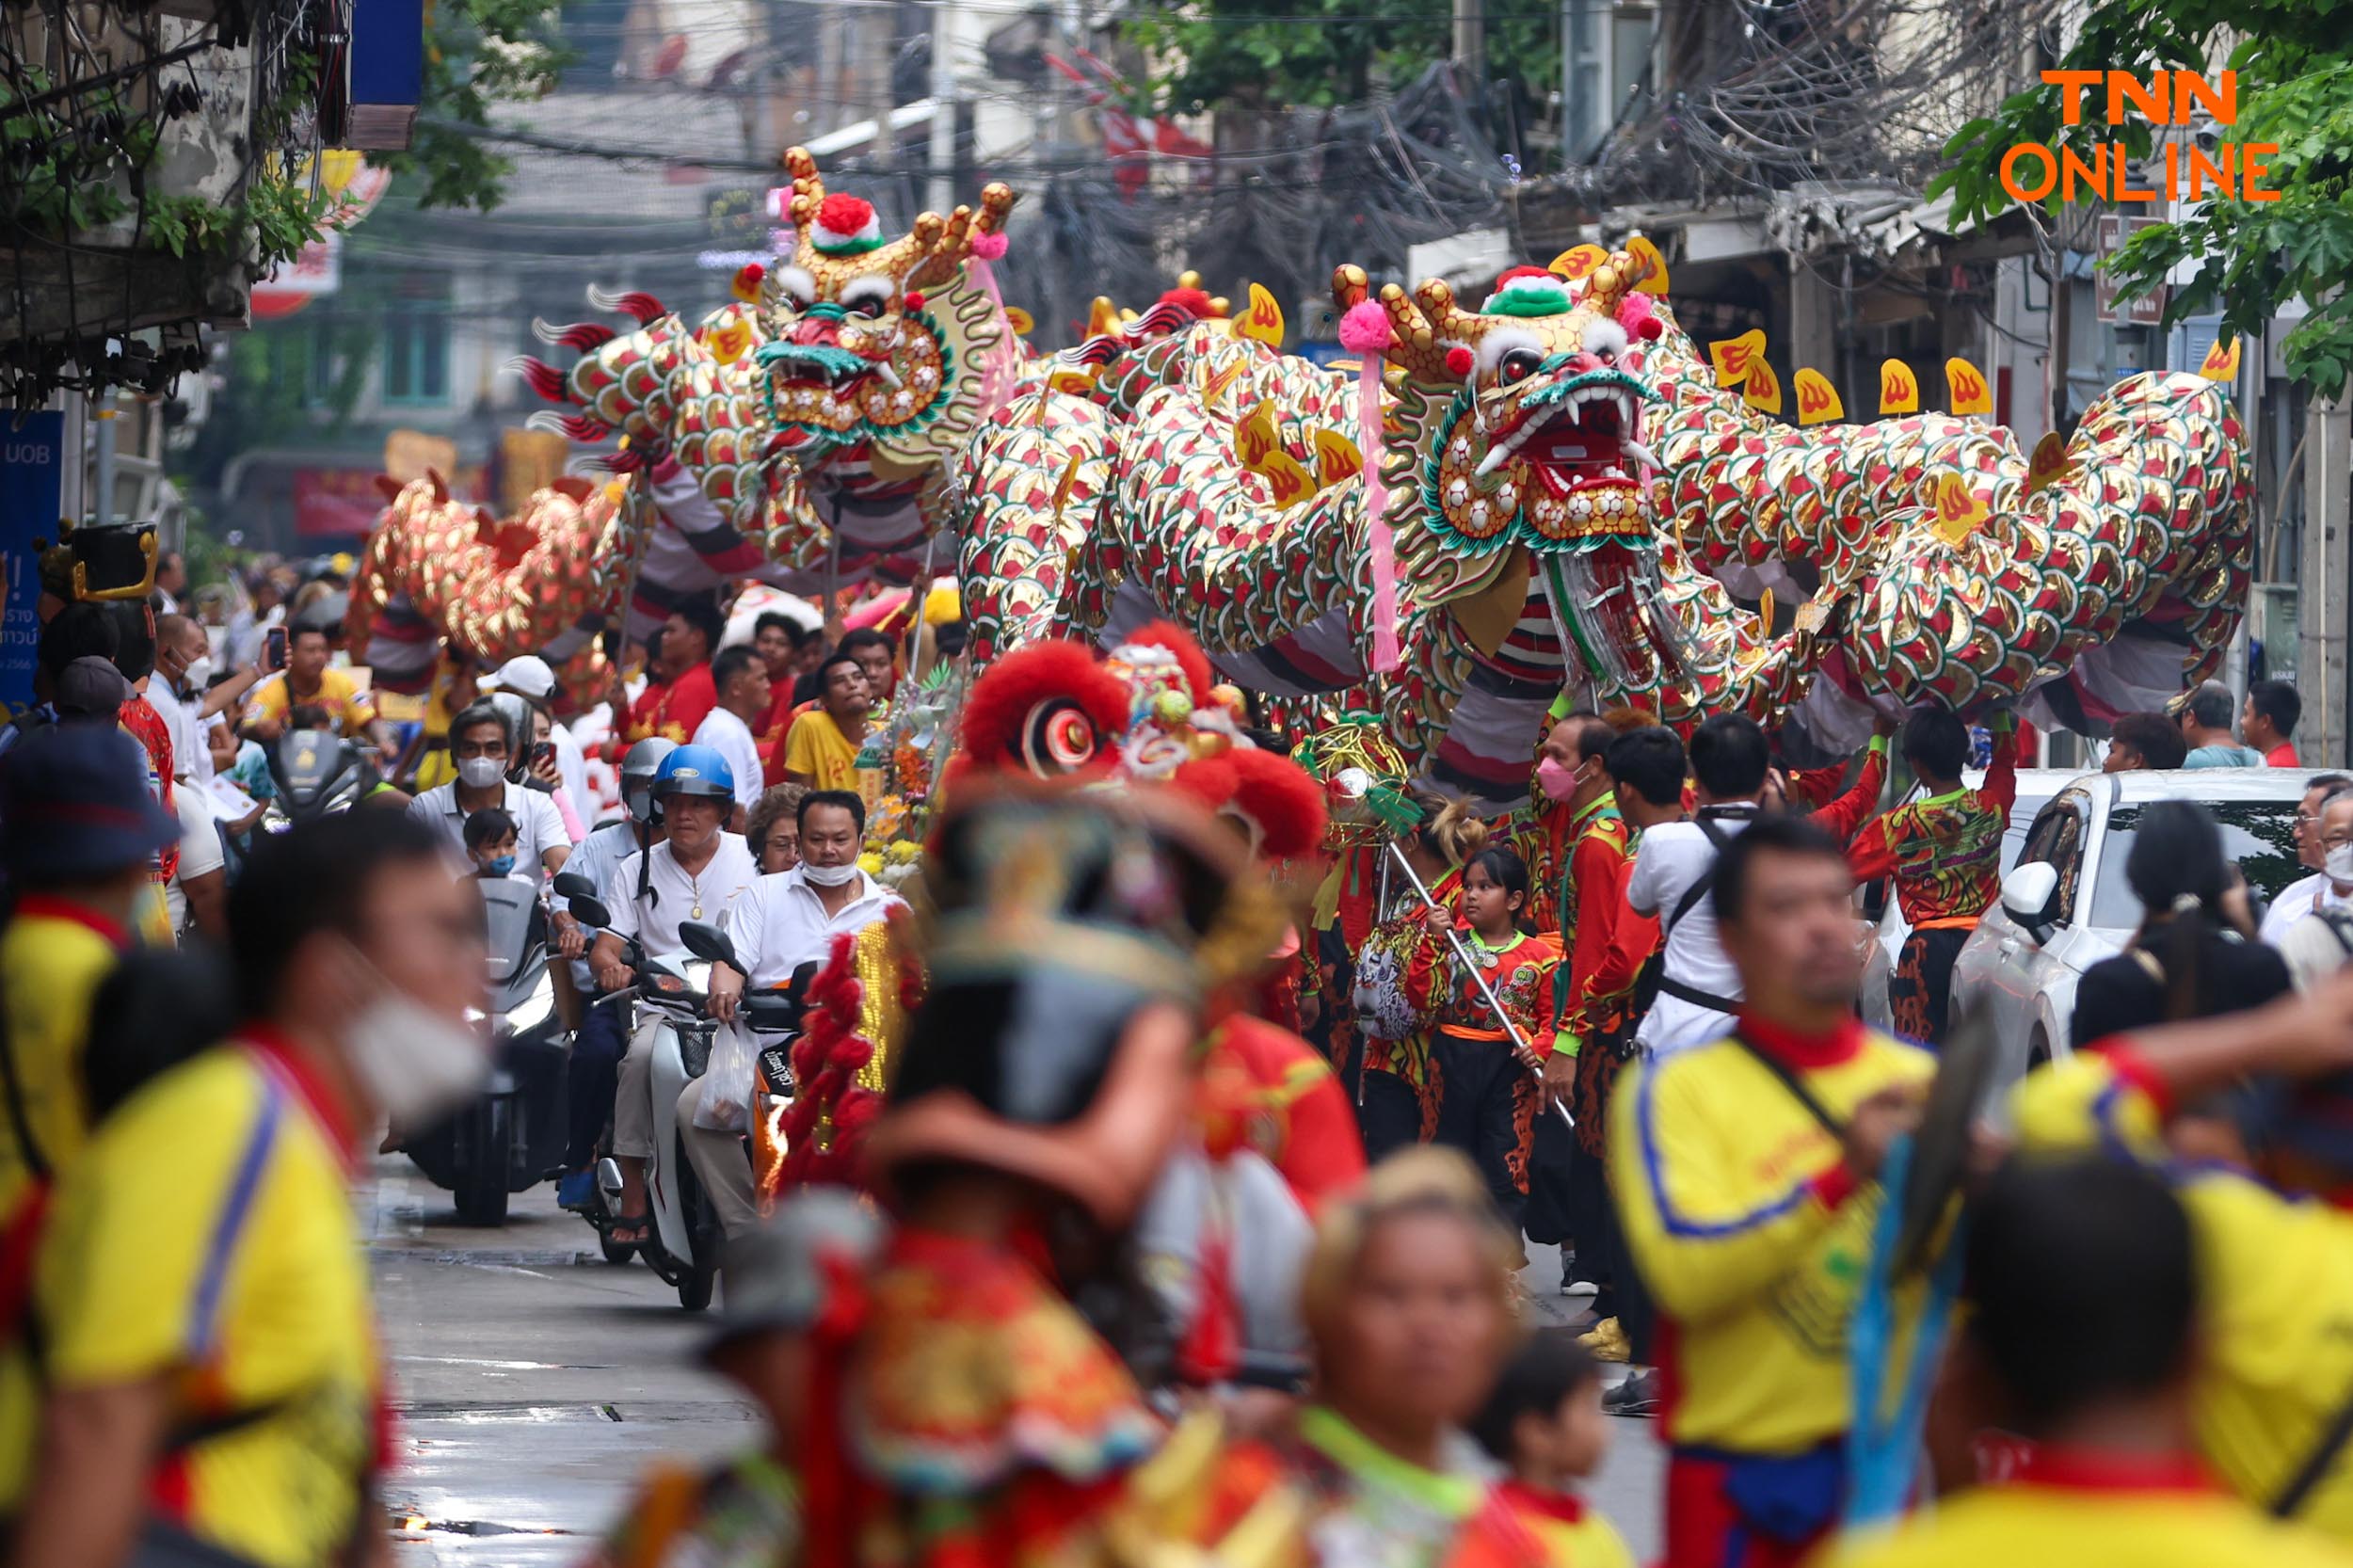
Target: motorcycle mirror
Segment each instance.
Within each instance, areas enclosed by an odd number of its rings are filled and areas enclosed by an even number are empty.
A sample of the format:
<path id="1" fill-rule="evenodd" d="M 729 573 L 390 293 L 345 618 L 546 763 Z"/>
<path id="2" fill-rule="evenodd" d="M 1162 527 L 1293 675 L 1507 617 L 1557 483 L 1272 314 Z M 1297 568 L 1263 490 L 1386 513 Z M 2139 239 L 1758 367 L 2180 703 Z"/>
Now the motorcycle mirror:
<path id="1" fill-rule="evenodd" d="M 600 930 L 608 929 L 612 923 L 611 914 L 600 899 L 587 896 L 574 896 L 569 899 L 568 907 L 574 920 L 584 926 Z"/>
<path id="2" fill-rule="evenodd" d="M 598 900 L 602 892 L 591 879 L 574 872 L 558 872 L 553 879 L 552 886 L 556 893 L 568 899 L 579 900 Z"/>
<path id="3" fill-rule="evenodd" d="M 695 956 L 712 963 L 724 964 L 743 973 L 744 968 L 737 959 L 729 938 L 716 926 L 705 922 L 688 921 L 680 925 L 680 936 L 689 952 Z"/>

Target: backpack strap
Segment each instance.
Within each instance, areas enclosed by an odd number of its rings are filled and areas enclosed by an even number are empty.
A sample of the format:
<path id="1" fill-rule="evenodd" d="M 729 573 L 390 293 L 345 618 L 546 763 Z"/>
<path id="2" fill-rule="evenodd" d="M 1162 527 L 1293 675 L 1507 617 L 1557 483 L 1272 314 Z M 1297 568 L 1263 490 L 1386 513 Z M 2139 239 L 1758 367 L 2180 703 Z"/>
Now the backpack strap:
<path id="1" fill-rule="evenodd" d="M 1735 1031 L 1727 1038 L 1746 1052 L 1774 1077 L 1816 1121 L 1835 1139 L 1843 1141 L 1846 1134 L 1846 1124 L 1832 1114 L 1793 1068 Z"/>
<path id="2" fill-rule="evenodd" d="M 2312 1449 L 2266 1508 L 2275 1518 L 2289 1519 L 2298 1513 L 2328 1476 L 2348 1443 L 2353 1441 L 2353 1393 L 2348 1393 L 2327 1423 Z"/>

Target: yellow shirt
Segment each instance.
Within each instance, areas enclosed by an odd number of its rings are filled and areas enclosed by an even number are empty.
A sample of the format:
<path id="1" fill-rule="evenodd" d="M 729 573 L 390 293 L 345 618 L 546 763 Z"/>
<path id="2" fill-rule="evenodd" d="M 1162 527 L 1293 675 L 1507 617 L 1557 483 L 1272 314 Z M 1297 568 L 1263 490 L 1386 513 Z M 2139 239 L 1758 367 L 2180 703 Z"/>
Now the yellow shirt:
<path id="1" fill-rule="evenodd" d="M 231 1043 L 155 1080 L 106 1120 L 57 1192 L 38 1264 L 36 1305 L 47 1335 L 47 1377 L 63 1389 L 168 1378 L 174 1425 L 260 1413 L 248 1423 L 158 1460 L 150 1489 L 155 1505 L 198 1535 L 272 1568 L 328 1565 L 356 1529 L 381 1529 L 381 1518 L 359 1516 L 362 1478 L 376 1467 L 377 1365 L 365 1263 L 348 1193 L 348 1142 L 324 1092 L 306 1082 L 296 1058 L 262 1045 Z"/>
<path id="2" fill-rule="evenodd" d="M 329 667 L 321 672 L 319 692 L 300 703 L 320 708 L 342 735 L 360 739 L 378 715 L 371 696 L 360 691 L 353 676 L 346 670 Z M 248 721 L 284 721 L 290 709 L 289 678 L 281 672 L 257 684 L 248 697 Z"/>
<path id="3" fill-rule="evenodd" d="M 850 740 L 828 712 L 817 708 L 796 719 L 786 736 L 784 767 L 787 772 L 809 776 L 813 789 L 856 791 L 858 744 Z"/>
<path id="4" fill-rule="evenodd" d="M 2030 1480 L 1974 1489 L 1897 1525 L 1890 1531 L 1848 1538 L 1814 1560 L 1817 1568 L 2313 1568 L 2348 1561 L 2341 1547 L 2315 1532 L 2272 1521 L 2219 1491 L 2185 1485 L 2051 1484 Z"/>
<path id="5" fill-rule="evenodd" d="M 1498 1485 L 1497 1494 L 1513 1515 L 1532 1533 L 1545 1549 L 1545 1561 L 1569 1568 L 1636 1568 L 1636 1560 L 1626 1543 L 1609 1520 L 1580 1498 L 1568 1495 L 1541 1493 L 1512 1480 Z"/>
<path id="6" fill-rule="evenodd" d="M 62 1174 L 79 1153 L 87 1131 L 81 1076 L 92 999 L 97 986 L 116 965 L 128 938 L 107 921 L 61 900 L 28 893 L 0 936 L 0 993 L 5 995 L 7 1045 L 34 1140 L 53 1175 Z M 11 1116 L 0 1113 L 0 1217 L 12 1212 L 32 1176 Z"/>
<path id="7" fill-rule="evenodd" d="M 1752 1454 L 1799 1453 L 1844 1432 L 1851 1423 L 1847 1334 L 1865 1279 L 1881 1192 L 1875 1184 L 1857 1189 L 1846 1175 L 1840 1145 L 1766 1065 L 1730 1040 L 1718 1040 L 1632 1066 L 1612 1094 L 1608 1158 L 1609 1182 L 1634 1257 L 1658 1305 L 1662 1364 L 1672 1391 L 1664 1425 L 1670 1442 Z M 1843 1120 L 1867 1096 L 1893 1085 L 1928 1081 L 1934 1064 L 1926 1051 L 1854 1025 L 1799 1076 L 1830 1114 Z M 1920 1295 L 1917 1284 L 1897 1295 L 1899 1356 L 1917 1320 Z"/>
<path id="8" fill-rule="evenodd" d="M 2288 1200 L 2246 1174 L 2225 1167 L 2167 1165 L 2198 1238 L 2203 1329 L 2192 1400 L 2200 1449 L 2233 1493 L 2261 1508 L 2298 1471 L 2329 1420 L 2353 1394 L 2353 1215 L 2315 1201 Z M 2020 1147 L 2073 1151 L 2105 1146 L 2161 1165 L 2168 1160 L 2154 1085 L 2128 1051 L 2079 1054 L 2028 1076 L 2014 1096 Z M 2341 1542 L 2353 1542 L 2353 1455 L 2341 1455 L 2297 1515 Z"/>

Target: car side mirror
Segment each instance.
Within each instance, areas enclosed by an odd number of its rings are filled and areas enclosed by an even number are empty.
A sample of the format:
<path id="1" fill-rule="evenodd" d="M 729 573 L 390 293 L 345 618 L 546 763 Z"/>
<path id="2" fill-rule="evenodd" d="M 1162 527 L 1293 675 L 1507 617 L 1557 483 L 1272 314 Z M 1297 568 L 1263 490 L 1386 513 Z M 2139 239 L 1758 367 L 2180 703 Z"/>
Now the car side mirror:
<path id="1" fill-rule="evenodd" d="M 567 899 L 594 901 L 600 898 L 601 891 L 592 880 L 576 872 L 557 872 L 552 881 L 553 891 Z"/>
<path id="2" fill-rule="evenodd" d="M 748 974 L 737 958 L 730 940 L 717 926 L 705 922 L 688 921 L 680 923 L 680 937 L 691 954 L 709 962 L 725 965 L 742 974 Z"/>
<path id="3" fill-rule="evenodd" d="M 2000 897 L 2004 911 L 2040 945 L 2048 938 L 2056 912 L 2059 888 L 2058 870 L 2046 861 L 2017 866 L 2002 880 Z"/>

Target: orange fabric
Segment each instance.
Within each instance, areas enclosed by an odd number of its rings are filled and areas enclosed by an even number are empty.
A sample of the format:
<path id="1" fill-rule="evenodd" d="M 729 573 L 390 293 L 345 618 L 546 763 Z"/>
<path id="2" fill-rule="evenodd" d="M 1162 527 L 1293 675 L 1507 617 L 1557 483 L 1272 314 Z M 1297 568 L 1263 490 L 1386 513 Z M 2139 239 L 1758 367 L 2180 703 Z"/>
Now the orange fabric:
<path id="1" fill-rule="evenodd" d="M 1281 1174 L 1311 1216 L 1331 1194 L 1354 1186 L 1367 1167 L 1353 1110 L 1328 1062 L 1298 1035 L 1257 1017 L 1238 1013 L 1219 1025 L 1209 1040 L 1209 1065 L 1204 1080 L 1214 1080 L 1221 1064 L 1236 1069 L 1252 1087 L 1252 1111 L 1245 1135 Z"/>

